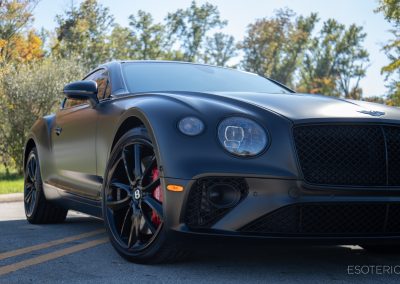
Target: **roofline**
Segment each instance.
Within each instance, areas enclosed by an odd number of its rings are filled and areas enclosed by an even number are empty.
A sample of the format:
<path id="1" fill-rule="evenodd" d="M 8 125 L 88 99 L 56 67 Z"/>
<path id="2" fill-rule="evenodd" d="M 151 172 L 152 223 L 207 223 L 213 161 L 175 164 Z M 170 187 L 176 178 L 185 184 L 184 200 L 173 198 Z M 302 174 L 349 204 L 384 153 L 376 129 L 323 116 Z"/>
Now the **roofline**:
<path id="1" fill-rule="evenodd" d="M 259 76 L 259 75 L 255 73 L 242 70 L 229 67 L 220 66 L 209 64 L 200 63 L 194 62 L 181 61 L 167 60 L 113 60 L 100 65 L 99 67 L 114 64 L 135 63 L 166 63 L 185 64 L 194 65 L 211 67 L 218 68 L 233 70 L 255 75 Z"/>

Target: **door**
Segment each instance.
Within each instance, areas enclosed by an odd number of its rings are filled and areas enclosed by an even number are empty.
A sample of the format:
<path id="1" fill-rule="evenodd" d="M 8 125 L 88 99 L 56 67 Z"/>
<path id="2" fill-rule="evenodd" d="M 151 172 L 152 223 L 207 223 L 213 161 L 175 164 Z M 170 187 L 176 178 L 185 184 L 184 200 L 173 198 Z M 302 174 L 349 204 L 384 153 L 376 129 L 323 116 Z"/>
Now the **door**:
<path id="1" fill-rule="evenodd" d="M 75 194 L 97 200 L 100 196 L 101 186 L 101 179 L 97 176 L 96 169 L 96 138 L 98 114 L 96 108 L 92 108 L 87 101 L 71 99 L 65 99 L 61 109 L 56 114 L 55 122 L 52 131 L 53 153 L 55 169 L 55 177 L 51 180 L 56 186 L 69 193 Z M 105 94 L 108 80 L 107 71 L 102 69 L 93 73 L 83 80 L 93 80 L 97 82 L 98 88 L 98 95 L 99 101 L 103 99 Z"/>

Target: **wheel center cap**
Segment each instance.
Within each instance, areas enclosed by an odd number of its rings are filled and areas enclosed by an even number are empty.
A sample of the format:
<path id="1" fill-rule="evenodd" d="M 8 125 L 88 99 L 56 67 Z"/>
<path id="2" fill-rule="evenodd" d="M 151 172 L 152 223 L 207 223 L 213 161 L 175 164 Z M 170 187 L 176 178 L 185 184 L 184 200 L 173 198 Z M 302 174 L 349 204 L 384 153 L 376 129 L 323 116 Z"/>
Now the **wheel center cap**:
<path id="1" fill-rule="evenodd" d="M 141 191 L 138 189 L 137 188 L 134 192 L 134 198 L 137 200 L 141 198 Z"/>

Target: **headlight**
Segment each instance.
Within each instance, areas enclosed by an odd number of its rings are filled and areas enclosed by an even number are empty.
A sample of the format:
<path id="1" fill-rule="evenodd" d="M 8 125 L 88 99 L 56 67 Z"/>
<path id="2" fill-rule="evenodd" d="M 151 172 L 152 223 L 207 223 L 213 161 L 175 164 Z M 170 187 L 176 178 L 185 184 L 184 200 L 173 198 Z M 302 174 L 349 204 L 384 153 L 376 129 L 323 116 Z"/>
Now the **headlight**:
<path id="1" fill-rule="evenodd" d="M 204 129 L 204 123 L 199 119 L 195 117 L 186 117 L 182 119 L 178 122 L 178 127 L 181 132 L 186 135 L 193 136 L 199 135 Z"/>
<path id="2" fill-rule="evenodd" d="M 231 153 L 236 155 L 245 157 L 250 156 L 254 156 L 260 154 L 266 147 L 269 142 L 267 135 L 263 128 L 258 124 L 252 120 L 246 118 L 238 117 L 231 117 L 226 119 L 225 119 L 219 124 L 218 131 L 218 136 L 221 143 L 225 149 Z"/>

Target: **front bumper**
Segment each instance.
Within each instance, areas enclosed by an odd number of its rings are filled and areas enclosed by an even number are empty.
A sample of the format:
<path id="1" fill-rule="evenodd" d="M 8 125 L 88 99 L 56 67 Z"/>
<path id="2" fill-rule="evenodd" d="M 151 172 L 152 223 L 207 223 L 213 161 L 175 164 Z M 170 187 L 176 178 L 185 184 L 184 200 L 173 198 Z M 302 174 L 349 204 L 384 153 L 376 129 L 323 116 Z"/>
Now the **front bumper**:
<path id="1" fill-rule="evenodd" d="M 201 237 L 234 237 L 257 239 L 266 239 L 280 241 L 309 240 L 313 242 L 331 242 L 341 244 L 352 244 L 381 241 L 400 241 L 400 189 L 386 188 L 365 188 L 321 187 L 309 186 L 300 180 L 250 177 L 239 177 L 235 175 L 228 176 L 224 175 L 226 179 L 243 179 L 249 188 L 242 200 L 235 206 L 205 225 L 195 226 L 188 224 L 187 214 L 189 214 L 187 205 L 191 197 L 189 193 L 196 189 L 196 180 L 188 180 L 163 178 L 164 187 L 168 184 L 180 184 L 186 189 L 182 192 L 166 192 L 165 207 L 166 224 L 171 232 Z M 214 177 L 202 177 L 214 179 Z"/>

